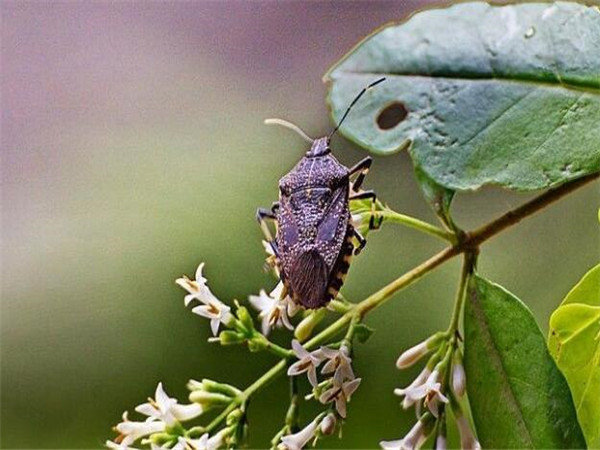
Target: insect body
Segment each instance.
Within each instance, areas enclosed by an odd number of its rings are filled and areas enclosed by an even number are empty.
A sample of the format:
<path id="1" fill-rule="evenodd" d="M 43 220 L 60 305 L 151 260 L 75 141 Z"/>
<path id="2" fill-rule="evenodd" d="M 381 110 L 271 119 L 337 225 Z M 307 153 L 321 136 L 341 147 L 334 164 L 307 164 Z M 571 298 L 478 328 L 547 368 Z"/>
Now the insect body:
<path id="1" fill-rule="evenodd" d="M 323 307 L 335 298 L 344 281 L 353 254 L 359 253 L 367 242 L 354 227 L 351 220 L 349 200 L 360 198 L 376 199 L 374 191 L 358 191 L 373 161 L 367 157 L 351 168 L 344 167 L 332 154 L 329 146 L 331 137 L 338 129 L 339 124 L 329 136 L 313 140 L 300 131 L 304 138 L 312 142 L 311 148 L 292 170 L 279 180 L 279 199 L 270 210 L 258 209 L 257 217 L 273 250 L 278 271 L 285 288 L 283 295 L 289 293 L 294 301 L 310 309 Z M 276 220 L 277 234 L 273 241 L 264 219 Z M 270 122 L 286 125 L 299 131 L 294 125 L 278 120 Z M 349 107 L 340 124 L 352 106 L 368 88 L 365 88 Z M 374 228 L 372 216 L 370 226 Z M 355 249 L 355 238 L 359 243 Z M 374 82 L 369 88 L 382 81 Z"/>

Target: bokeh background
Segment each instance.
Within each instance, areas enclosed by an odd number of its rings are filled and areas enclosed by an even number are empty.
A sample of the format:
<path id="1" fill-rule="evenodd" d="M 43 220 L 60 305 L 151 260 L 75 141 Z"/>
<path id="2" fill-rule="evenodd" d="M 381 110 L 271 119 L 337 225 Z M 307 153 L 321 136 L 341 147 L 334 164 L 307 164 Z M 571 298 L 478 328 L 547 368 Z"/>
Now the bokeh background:
<path id="1" fill-rule="evenodd" d="M 324 135 L 331 127 L 325 103 L 324 71 L 365 35 L 385 23 L 401 19 L 428 2 L 38 2 L 2 1 L 1 61 L 2 79 L 1 163 L 2 175 L 1 440 L 3 448 L 92 448 L 102 446 L 123 411 L 143 402 L 161 379 L 169 393 L 185 399 L 187 379 L 209 377 L 245 387 L 275 362 L 269 354 L 250 355 L 242 348 L 221 348 L 207 343 L 208 323 L 186 310 L 174 279 L 184 273 L 192 275 L 198 262 L 206 261 L 206 274 L 219 298 L 246 300 L 248 295 L 275 284 L 262 270 L 264 254 L 254 215 L 257 206 L 269 206 L 277 194 L 276 182 L 306 150 L 305 143 L 287 130 L 262 126 L 265 117 L 282 117 L 299 124 L 312 135 Z M 398 438 L 405 433 L 415 417 L 401 410 L 392 389 L 407 383 L 417 370 L 398 372 L 393 364 L 400 351 L 448 324 L 458 273 L 458 261 L 451 261 L 397 296 L 393 301 L 370 315 L 367 323 L 377 330 L 369 342 L 356 348 L 356 371 L 364 380 L 353 400 L 342 440 L 328 439 L 323 447 L 374 448 L 380 439 Z M 480 262 L 480 272 L 520 296 L 530 306 L 544 331 L 550 314 L 576 280 L 599 259 L 600 228 L 596 220 L 600 198 L 596 182 L 486 244 Z M 345 292 L 350 299 L 359 300 L 442 248 L 440 242 L 408 229 L 391 226 L 371 235 L 367 248 L 352 266 Z M 376 159 L 366 184 L 397 210 L 434 221 L 416 185 L 407 153 Z M 531 197 L 490 188 L 459 197 L 454 205 L 457 222 L 467 228 L 480 224 Z M 282 378 L 252 402 L 250 414 L 252 447 L 265 447 L 284 417 L 288 386 Z M 364 156 L 363 152 L 337 137 L 335 154 L 348 166 Z M 307 409 L 303 417 L 308 422 L 314 409 Z"/>

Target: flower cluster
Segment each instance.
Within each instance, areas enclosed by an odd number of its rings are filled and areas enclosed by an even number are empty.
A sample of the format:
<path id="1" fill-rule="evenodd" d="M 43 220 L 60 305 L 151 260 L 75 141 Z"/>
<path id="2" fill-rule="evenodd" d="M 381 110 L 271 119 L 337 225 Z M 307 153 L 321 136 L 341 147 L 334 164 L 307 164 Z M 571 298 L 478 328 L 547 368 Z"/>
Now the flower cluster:
<path id="1" fill-rule="evenodd" d="M 345 419 L 347 414 L 347 405 L 362 380 L 355 377 L 352 367 L 352 361 L 349 347 L 343 344 L 337 349 L 323 347 L 310 352 L 301 345 L 297 340 L 292 340 L 292 347 L 297 360 L 289 368 L 287 373 L 291 377 L 306 373 L 309 381 L 313 388 L 313 392 L 307 398 L 315 398 L 324 405 L 331 405 L 329 412 L 323 412 L 301 430 L 296 433 L 282 436 L 279 449 L 298 450 L 306 446 L 308 442 L 334 433 L 338 423 L 338 419 Z M 325 381 L 319 382 L 317 369 L 323 364 L 320 374 L 326 376 Z"/>
<path id="2" fill-rule="evenodd" d="M 445 424 L 446 417 L 444 411 L 448 403 L 452 408 L 457 421 L 461 437 L 461 448 L 466 449 L 479 449 L 480 445 L 463 413 L 459 400 L 464 395 L 466 379 L 457 336 L 450 336 L 446 333 L 437 333 L 426 340 L 403 352 L 397 360 L 396 365 L 400 370 L 411 366 L 426 355 L 433 353 L 423 369 L 413 381 L 407 387 L 395 389 L 394 393 L 403 398 L 401 406 L 405 409 L 415 406 L 418 418 L 417 422 L 403 439 L 391 441 L 383 441 L 379 444 L 386 450 L 418 449 L 432 432 L 436 429 L 436 449 L 446 449 Z"/>
<path id="3" fill-rule="evenodd" d="M 115 440 L 106 442 L 107 448 L 122 450 L 134 448 L 131 446 L 138 441 L 142 444 L 151 444 L 152 448 L 178 450 L 215 450 L 221 447 L 227 438 L 235 430 L 231 427 L 225 428 L 211 437 L 207 432 L 196 438 L 185 432 L 181 422 L 186 422 L 201 416 L 204 412 L 217 404 L 214 399 L 186 404 L 181 404 L 174 398 L 168 396 L 160 382 L 156 389 L 154 398 L 148 398 L 148 402 L 138 405 L 134 410 L 147 418 L 143 421 L 133 421 L 129 420 L 127 411 L 123 414 L 122 421 L 114 427 L 119 434 Z M 203 390 L 207 389 L 209 384 L 219 385 L 219 390 L 232 392 L 233 387 L 204 380 Z M 191 400 L 195 391 L 192 391 Z M 201 389 L 196 385 L 197 390 Z M 189 383 L 199 383 L 193 381 Z M 230 397 L 228 403 L 232 401 Z"/>
<path id="4" fill-rule="evenodd" d="M 309 353 L 298 341 L 294 340 L 291 345 L 298 360 L 288 368 L 288 376 L 295 376 L 306 372 L 309 380 L 314 389 L 310 397 L 314 396 L 323 404 L 335 404 L 335 409 L 341 418 L 346 418 L 347 404 L 361 382 L 361 378 L 356 378 L 353 372 L 348 347 L 343 345 L 337 350 L 324 347 Z M 326 361 L 321 371 L 321 375 L 331 375 L 319 384 L 317 377 L 317 368 Z"/>

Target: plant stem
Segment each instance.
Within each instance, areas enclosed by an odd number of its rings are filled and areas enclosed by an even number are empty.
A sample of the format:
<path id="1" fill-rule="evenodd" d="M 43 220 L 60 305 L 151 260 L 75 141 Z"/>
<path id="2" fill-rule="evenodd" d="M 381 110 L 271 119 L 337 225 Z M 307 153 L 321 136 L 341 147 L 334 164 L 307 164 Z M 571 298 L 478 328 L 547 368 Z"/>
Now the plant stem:
<path id="1" fill-rule="evenodd" d="M 463 262 L 460 279 L 450 325 L 447 331 L 450 336 L 455 336 L 456 332 L 458 331 L 462 308 L 464 303 L 467 281 L 470 274 L 472 273 L 474 264 L 477 256 L 472 252 L 465 252 L 463 258 Z"/>
<path id="2" fill-rule="evenodd" d="M 395 222 L 431 235 L 451 243 L 456 243 L 456 238 L 454 234 L 429 223 L 413 217 L 399 213 L 389 209 L 377 212 L 377 216 L 383 217 L 385 221 Z"/>
<path id="3" fill-rule="evenodd" d="M 519 222 L 523 219 L 531 215 L 588 183 L 597 179 L 600 177 L 600 173 L 594 173 L 549 190 L 520 206 L 508 212 L 489 223 L 467 234 L 465 243 L 472 247 L 476 247 L 507 228 Z"/>
<path id="4" fill-rule="evenodd" d="M 465 288 L 469 271 L 472 270 L 474 259 L 480 245 L 492 237 L 568 194 L 599 177 L 599 173 L 586 176 L 548 191 L 472 232 L 467 233 L 454 245 L 446 248 L 379 290 L 358 304 L 306 343 L 303 347 L 310 349 L 326 341 L 344 328 L 346 324 L 353 320 L 360 320 L 371 310 L 380 306 L 391 298 L 394 293 L 411 284 L 432 270 L 460 253 L 466 253 L 459 288 L 458 297 L 452 319 L 450 329 L 457 329 L 464 296 L 460 294 Z M 206 427 L 206 432 L 212 432 L 227 416 L 233 410 L 248 399 L 252 395 L 263 388 L 284 372 L 287 365 L 287 360 L 294 354 L 285 352 L 281 360 L 234 399 L 230 405 Z M 410 223 L 422 222 L 417 219 L 411 218 Z M 427 228 L 438 228 L 429 224 Z M 423 229 L 420 225 L 414 228 Z M 440 229 L 445 235 L 449 234 Z"/>
<path id="5" fill-rule="evenodd" d="M 286 349 L 272 342 L 262 335 L 259 336 L 263 336 L 264 345 L 267 350 L 281 358 L 287 358 L 291 357 L 293 354 L 292 350 Z"/>

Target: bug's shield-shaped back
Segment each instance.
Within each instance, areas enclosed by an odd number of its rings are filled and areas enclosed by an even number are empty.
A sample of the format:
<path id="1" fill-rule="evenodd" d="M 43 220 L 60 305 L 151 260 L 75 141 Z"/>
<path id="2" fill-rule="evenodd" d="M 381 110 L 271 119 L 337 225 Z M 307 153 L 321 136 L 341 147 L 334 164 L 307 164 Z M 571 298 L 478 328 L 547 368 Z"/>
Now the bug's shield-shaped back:
<path id="1" fill-rule="evenodd" d="M 291 289 L 298 297 L 303 305 L 308 308 L 318 308 L 323 306 L 324 294 L 327 288 L 328 282 L 328 271 L 324 260 L 317 250 L 310 250 L 300 254 L 294 261 L 291 273 L 293 274 L 289 279 Z"/>
<path id="2" fill-rule="evenodd" d="M 347 205 L 348 187 L 345 183 L 333 191 L 316 188 L 304 190 L 296 193 L 288 198 L 282 198 L 277 240 L 281 250 L 282 273 L 294 299 L 308 308 L 320 308 L 328 302 L 327 291 L 333 270 L 345 237 L 349 219 L 349 213 Z M 311 197 L 313 201 L 306 201 L 307 197 Z"/>

